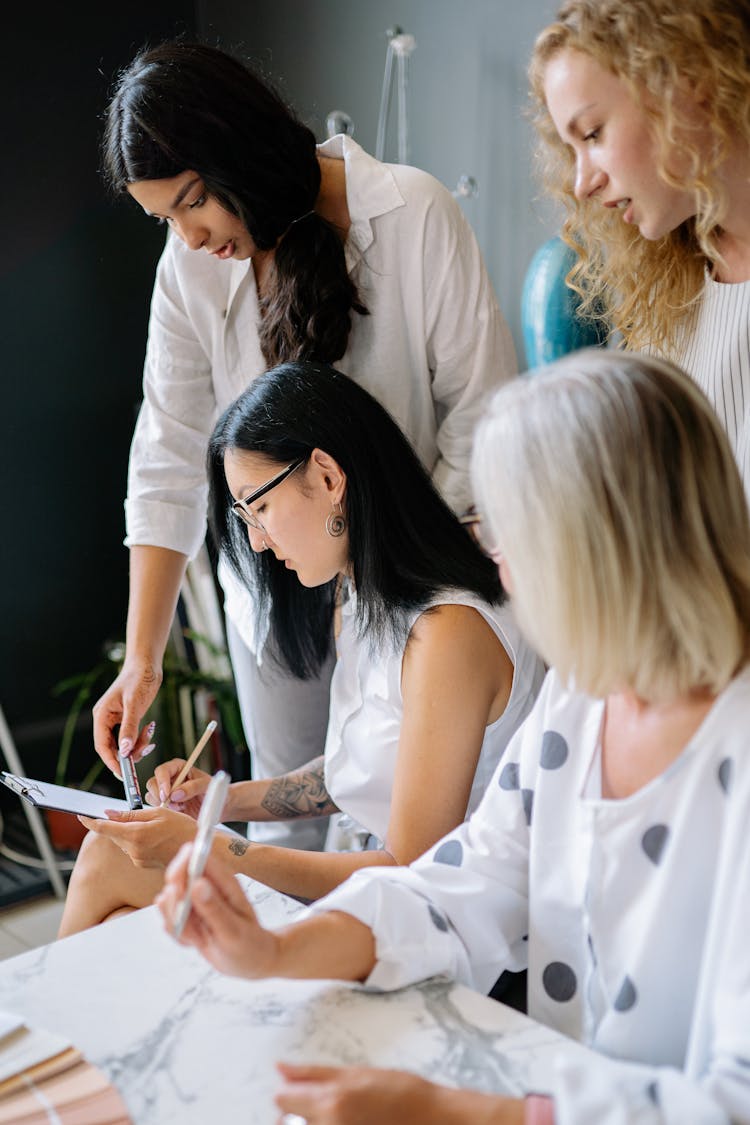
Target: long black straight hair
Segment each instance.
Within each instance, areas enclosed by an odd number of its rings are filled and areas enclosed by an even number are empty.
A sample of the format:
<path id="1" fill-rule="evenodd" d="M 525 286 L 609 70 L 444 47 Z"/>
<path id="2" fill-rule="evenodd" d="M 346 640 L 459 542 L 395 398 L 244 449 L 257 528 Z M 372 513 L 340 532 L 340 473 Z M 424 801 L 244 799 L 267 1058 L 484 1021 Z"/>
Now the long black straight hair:
<path id="1" fill-rule="evenodd" d="M 313 210 L 322 183 L 315 137 L 270 83 L 260 78 L 245 64 L 219 48 L 176 38 L 141 50 L 118 77 L 106 112 L 102 149 L 103 174 L 111 189 L 122 194 L 130 183 L 171 178 L 190 169 L 202 177 L 206 190 L 228 211 L 241 219 L 259 250 L 275 249 L 268 291 L 261 295 L 260 343 L 268 366 L 292 359 L 306 358 L 332 363 L 344 355 L 351 326 L 351 312 L 366 313 L 347 270 L 341 233 Z"/>
<path id="2" fill-rule="evenodd" d="M 409 612 L 424 608 L 443 589 L 469 590 L 490 604 L 501 604 L 505 596 L 495 564 L 484 555 L 441 497 L 405 435 L 385 408 L 351 378 L 329 366 L 301 361 L 280 365 L 255 379 L 247 390 L 226 409 L 215 427 L 208 447 L 209 522 L 214 545 L 225 557 L 237 576 L 258 592 L 260 612 L 269 612 L 275 653 L 284 667 L 301 679 L 317 672 L 330 649 L 337 580 L 309 589 L 269 551 L 253 552 L 245 527 L 231 511 L 232 498 L 225 479 L 224 456 L 227 451 L 259 452 L 281 467 L 310 456 L 316 447 L 334 458 L 347 477 L 344 511 L 348 530 L 351 571 L 357 595 L 357 630 L 376 644 L 389 637 L 392 641 L 405 638 Z"/>

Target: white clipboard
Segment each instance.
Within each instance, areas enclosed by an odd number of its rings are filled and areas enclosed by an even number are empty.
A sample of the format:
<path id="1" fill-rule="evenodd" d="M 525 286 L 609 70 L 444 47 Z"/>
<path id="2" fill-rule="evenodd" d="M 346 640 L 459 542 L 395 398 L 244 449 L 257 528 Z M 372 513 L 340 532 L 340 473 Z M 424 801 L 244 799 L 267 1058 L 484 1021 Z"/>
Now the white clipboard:
<path id="1" fill-rule="evenodd" d="M 0 781 L 28 803 L 38 808 L 55 810 L 100 819 L 106 819 L 106 810 L 129 811 L 128 801 L 85 791 L 82 791 L 16 775 L 5 771 L 0 771 Z"/>

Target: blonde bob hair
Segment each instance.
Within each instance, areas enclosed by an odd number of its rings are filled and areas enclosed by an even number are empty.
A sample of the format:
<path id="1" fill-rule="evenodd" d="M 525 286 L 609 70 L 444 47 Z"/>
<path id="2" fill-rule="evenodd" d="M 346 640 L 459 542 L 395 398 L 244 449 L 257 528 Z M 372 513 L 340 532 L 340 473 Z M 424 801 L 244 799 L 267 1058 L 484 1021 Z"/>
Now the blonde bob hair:
<path id="1" fill-rule="evenodd" d="M 650 348 L 667 352 L 675 345 L 679 324 L 689 317 L 703 286 L 706 266 L 721 262 L 718 241 L 728 202 L 720 165 L 730 153 L 750 147 L 750 0 L 566 0 L 555 21 L 537 37 L 529 68 L 533 118 L 541 141 L 537 156 L 542 181 L 549 194 L 563 202 L 566 212 L 561 236 L 577 251 L 578 259 L 567 280 L 581 298 L 580 315 L 603 319 L 631 349 Z M 621 212 L 601 207 L 595 200 L 577 200 L 574 195 L 575 163 L 571 150 L 558 136 L 544 100 L 544 75 L 548 61 L 566 47 L 584 53 L 624 81 L 649 118 L 657 146 L 659 173 L 667 183 L 694 193 L 696 214 L 660 240 L 650 242 L 622 221 Z M 677 143 L 688 164 L 688 174 L 677 182 L 665 167 L 670 149 Z M 710 141 L 706 144 L 706 132 L 690 126 L 697 103 L 703 111 Z"/>
<path id="2" fill-rule="evenodd" d="M 544 659 L 577 688 L 596 697 L 628 688 L 647 701 L 666 701 L 702 688 L 717 694 L 750 658 L 750 519 L 742 483 L 729 443 L 708 401 L 694 382 L 672 363 L 636 353 L 594 348 L 577 351 L 499 390 L 476 431 L 472 462 L 473 487 L 488 535 L 507 561 L 519 625 Z"/>

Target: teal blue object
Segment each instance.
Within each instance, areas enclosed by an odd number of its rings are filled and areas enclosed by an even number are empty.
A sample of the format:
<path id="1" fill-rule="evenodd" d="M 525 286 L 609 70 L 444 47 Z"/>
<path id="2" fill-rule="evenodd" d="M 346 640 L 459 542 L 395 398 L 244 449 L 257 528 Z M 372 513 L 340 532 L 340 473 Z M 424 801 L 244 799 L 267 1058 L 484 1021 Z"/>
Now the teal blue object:
<path id="1" fill-rule="evenodd" d="M 549 363 L 563 355 L 583 347 L 604 345 L 606 338 L 606 328 L 599 322 L 579 319 L 576 314 L 579 296 L 565 284 L 565 278 L 576 260 L 576 253 L 557 235 L 544 243 L 534 255 L 526 273 L 522 294 L 521 319 L 527 367 L 534 368 Z"/>

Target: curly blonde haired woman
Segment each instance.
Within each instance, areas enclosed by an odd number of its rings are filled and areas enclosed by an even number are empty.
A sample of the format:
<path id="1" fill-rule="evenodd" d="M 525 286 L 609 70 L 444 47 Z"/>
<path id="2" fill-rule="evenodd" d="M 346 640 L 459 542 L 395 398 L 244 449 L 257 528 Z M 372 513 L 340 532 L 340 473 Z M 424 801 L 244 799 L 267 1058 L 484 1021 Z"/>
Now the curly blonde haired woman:
<path id="1" fill-rule="evenodd" d="M 529 68 L 536 123 L 541 137 L 540 162 L 545 185 L 567 208 L 562 234 L 580 255 L 568 279 L 583 298 L 583 310 L 605 317 L 629 348 L 656 351 L 674 360 L 699 382 L 724 424 L 750 493 L 750 256 L 750 1 L 736 0 L 570 0 L 537 39 Z"/>

